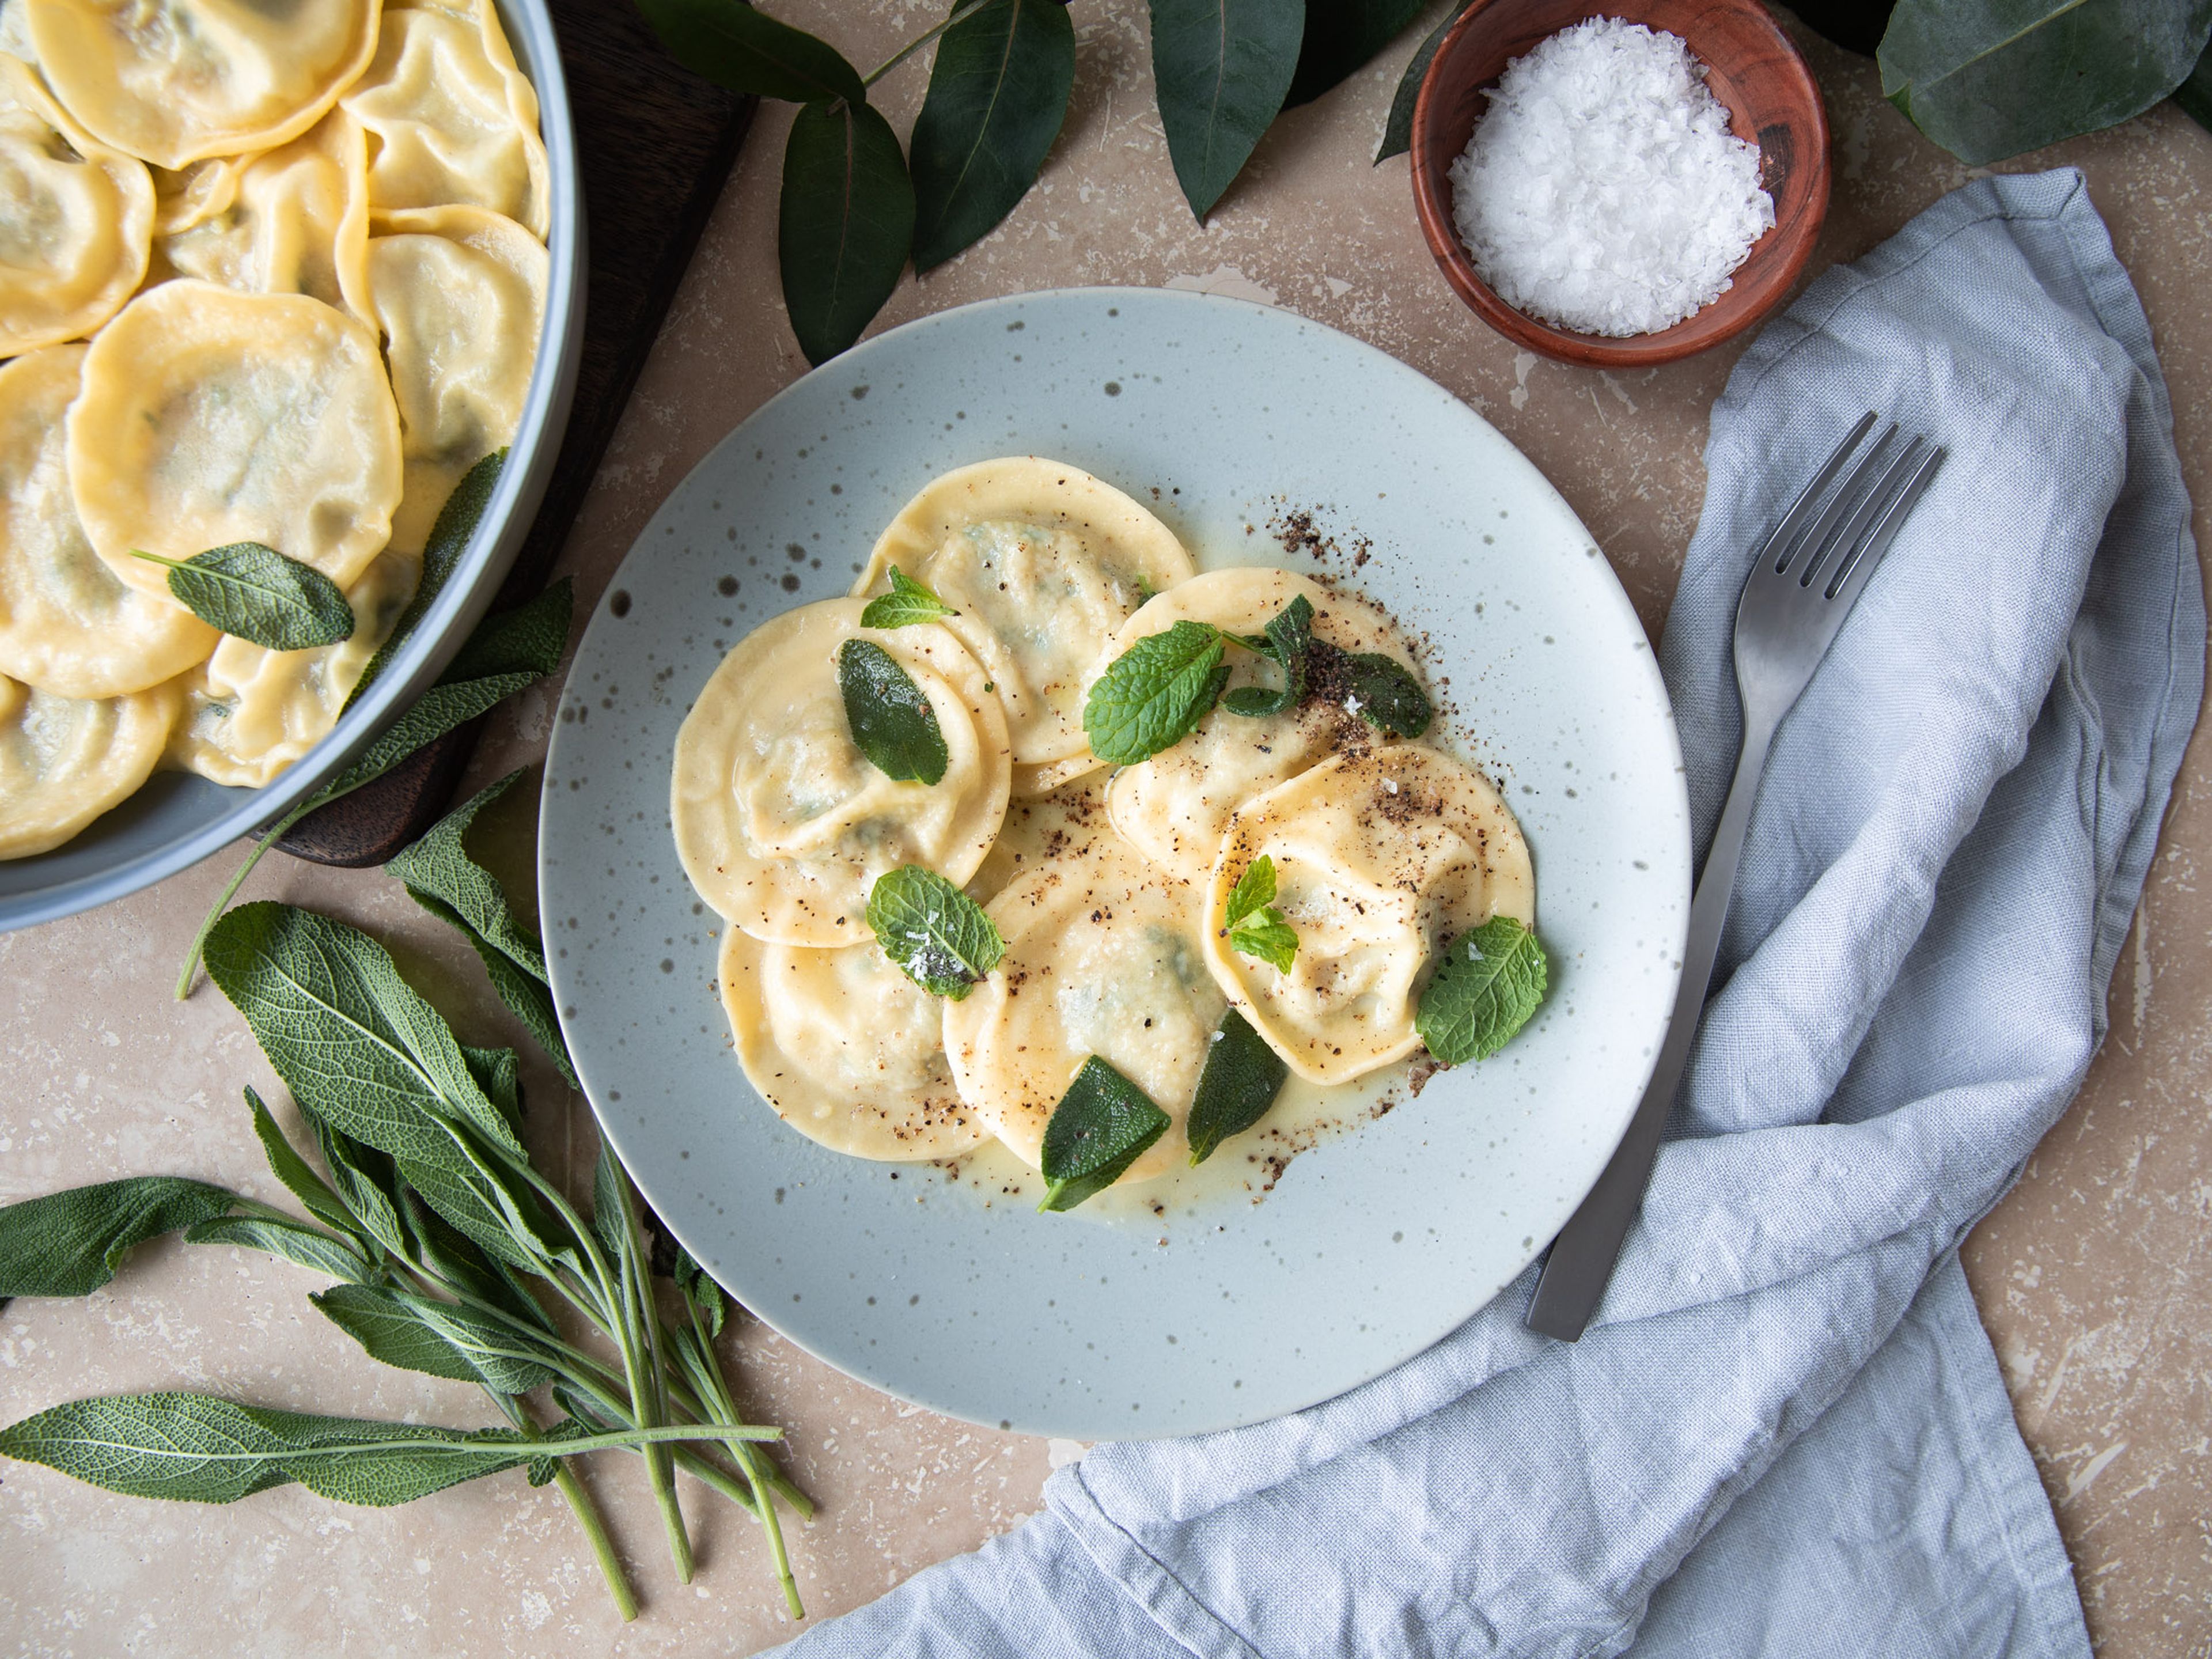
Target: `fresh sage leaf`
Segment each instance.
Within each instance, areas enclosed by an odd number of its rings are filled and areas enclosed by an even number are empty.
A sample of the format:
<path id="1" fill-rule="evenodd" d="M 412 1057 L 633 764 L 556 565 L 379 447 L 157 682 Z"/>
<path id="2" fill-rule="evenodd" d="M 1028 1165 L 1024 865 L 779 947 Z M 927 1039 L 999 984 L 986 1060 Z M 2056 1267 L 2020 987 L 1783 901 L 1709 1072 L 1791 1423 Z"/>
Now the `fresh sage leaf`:
<path id="1" fill-rule="evenodd" d="M 838 654 L 839 683 L 849 729 L 854 744 L 872 765 L 890 778 L 934 785 L 944 777 L 950 754 L 935 714 L 926 695 L 890 653 L 872 641 L 850 637 L 842 643 Z"/>
<path id="2" fill-rule="evenodd" d="M 1455 0 L 1449 10 L 1418 47 L 1398 82 L 1386 121 L 1384 133 L 1373 161 L 1376 165 L 1409 150 L 1412 120 L 1420 85 L 1445 34 L 1470 3 L 1472 0 Z"/>
<path id="3" fill-rule="evenodd" d="M 1540 1004 L 1547 988 L 1547 959 L 1533 928 L 1511 917 L 1497 916 L 1450 942 L 1416 1008 L 1415 1028 L 1431 1054 L 1442 1064 L 1454 1065 L 1489 1058 L 1523 1028 Z"/>
<path id="4" fill-rule="evenodd" d="M 1158 109 L 1177 179 L 1194 215 L 1201 222 L 1231 183 L 1282 106 L 1297 67 L 1304 25 L 1304 7 L 1273 0 L 1149 0 L 1152 52 Z"/>
<path id="5" fill-rule="evenodd" d="M 580 1438 L 593 1432 L 591 1425 L 572 1415 L 542 1432 L 539 1437 L 544 1441 L 558 1443 Z M 526 1466 L 528 1483 L 532 1487 L 543 1487 L 556 1478 L 560 1459 L 550 1455 L 540 1455 Z"/>
<path id="6" fill-rule="evenodd" d="M 1192 732 L 1218 701 L 1227 676 L 1223 634 L 1209 624 L 1182 619 L 1163 632 L 1143 637 L 1114 661 L 1090 690 L 1085 702 L 1083 724 L 1092 750 L 1100 759 L 1116 764 L 1135 764 L 1170 747 Z"/>
<path id="7" fill-rule="evenodd" d="M 331 1184 L 362 1231 L 392 1255 L 408 1259 L 413 1254 L 400 1223 L 398 1174 L 389 1158 L 340 1133 L 310 1113 L 302 1113 L 331 1172 Z"/>
<path id="8" fill-rule="evenodd" d="M 1270 904 L 1277 891 L 1277 879 L 1271 857 L 1263 854 L 1253 860 L 1240 875 L 1227 900 L 1224 919 L 1227 939 L 1233 950 L 1267 963 L 1279 972 L 1289 972 L 1295 957 L 1298 937 L 1282 914 Z"/>
<path id="9" fill-rule="evenodd" d="M 244 1097 L 252 1112 L 255 1131 L 272 1172 L 315 1218 L 339 1233 L 358 1237 L 364 1229 L 346 1206 L 291 1145 L 256 1091 L 249 1086 L 244 1090 Z"/>
<path id="10" fill-rule="evenodd" d="M 1006 951 L 1003 939 L 988 915 L 948 879 L 922 866 L 906 864 L 885 873 L 872 883 L 866 911 L 866 921 L 887 957 L 916 984 L 928 993 L 958 1001 L 998 963 Z"/>
<path id="11" fill-rule="evenodd" d="M 1304 0 L 1304 22 L 1295 74 L 1282 104 L 1285 109 L 1300 106 L 1322 95 L 1367 64 L 1419 15 L 1427 0 Z"/>
<path id="12" fill-rule="evenodd" d="M 362 1252 L 349 1241 L 305 1224 L 257 1216 L 225 1216 L 198 1223 L 185 1231 L 185 1238 L 189 1243 L 230 1245 L 258 1250 L 345 1282 L 358 1282 L 368 1277 L 372 1267 Z"/>
<path id="13" fill-rule="evenodd" d="M 889 570 L 890 591 L 868 600 L 860 619 L 864 628 L 890 629 L 960 615 L 930 589 L 893 564 Z"/>
<path id="14" fill-rule="evenodd" d="M 923 106 L 913 127 L 908 146 L 916 207 L 912 257 L 918 273 L 944 263 L 980 239 L 1002 220 L 1036 180 L 1064 119 L 1075 76 L 1075 33 L 1066 7 L 1058 0 L 986 0 L 941 35 Z"/>
<path id="15" fill-rule="evenodd" d="M 818 38 L 769 17 L 739 0 L 638 0 L 639 9 L 664 46 L 685 67 L 729 90 L 793 103 L 838 98 L 860 102 L 866 94 L 859 72 L 838 52 Z"/>
<path id="16" fill-rule="evenodd" d="M 1191 1166 L 1204 1163 L 1222 1141 L 1255 1126 L 1273 1105 L 1287 1076 L 1287 1066 L 1237 1008 L 1227 1009 L 1211 1042 L 1198 1082 L 1187 1127 Z"/>
<path id="17" fill-rule="evenodd" d="M 401 1176 L 429 1207 L 493 1259 L 527 1273 L 551 1277 L 558 1268 L 581 1274 L 585 1270 L 584 1255 L 564 1223 L 554 1215 L 532 1189 L 501 1162 L 486 1158 L 460 1170 L 446 1163 L 416 1161 L 403 1157 L 395 1160 Z"/>
<path id="18" fill-rule="evenodd" d="M 471 632 L 438 679 L 440 686 L 457 686 L 480 680 L 526 675 L 533 679 L 552 673 L 564 653 L 573 617 L 573 581 L 565 576 L 522 605 L 484 617 Z"/>
<path id="19" fill-rule="evenodd" d="M 2212 0 L 2166 3 L 2160 0 L 1898 0 L 1878 52 L 1883 94 L 1933 141 L 1970 166 L 1983 166 L 2129 119 L 2172 93 L 2193 70 L 2212 31 Z"/>
<path id="20" fill-rule="evenodd" d="M 1380 653 L 1343 653 L 1343 672 L 1347 690 L 1344 707 L 1385 734 L 1413 738 L 1423 735 L 1433 718 L 1432 704 L 1412 671 L 1395 659 Z"/>
<path id="21" fill-rule="evenodd" d="M 628 1230 L 624 1221 L 621 1185 L 627 1178 L 603 1133 L 593 1170 L 593 1199 L 590 1222 L 591 1229 L 610 1261 L 618 1261 L 629 1250 Z"/>
<path id="22" fill-rule="evenodd" d="M 131 1249 L 149 1240 L 229 1212 L 240 1201 L 234 1194 L 207 1183 L 176 1176 L 135 1176 L 86 1186 L 0 1206 L 0 1297 L 83 1296 L 110 1282 Z"/>
<path id="23" fill-rule="evenodd" d="M 430 608 L 458 567 L 494 493 L 509 451 L 503 447 L 477 460 L 453 489 L 435 519 L 426 545 L 416 590 L 386 640 L 377 649 L 343 706 L 349 709 L 378 678 Z"/>
<path id="24" fill-rule="evenodd" d="M 1100 1057 L 1088 1057 L 1048 1121 L 1042 1147 L 1041 1169 L 1048 1187 L 1039 1210 L 1060 1212 L 1074 1207 L 1115 1183 L 1169 1128 L 1172 1120 L 1136 1085 Z"/>
<path id="25" fill-rule="evenodd" d="M 470 1073 L 500 1114 L 513 1135 L 519 1140 L 523 1132 L 523 1111 L 519 1057 L 514 1049 L 507 1048 L 480 1048 L 462 1043 L 459 1048 Z"/>
<path id="26" fill-rule="evenodd" d="M 720 1285 L 687 1253 L 678 1246 L 672 1276 L 694 1309 L 705 1334 L 710 1341 L 719 1337 L 726 1322 L 726 1301 Z"/>
<path id="27" fill-rule="evenodd" d="M 1313 608 L 1309 599 L 1301 593 L 1266 624 L 1263 636 L 1256 646 L 1244 640 L 1249 647 L 1265 652 L 1284 672 L 1284 684 L 1274 690 L 1256 686 L 1234 688 L 1224 694 L 1221 704 L 1235 714 L 1261 719 L 1286 713 L 1297 708 L 1304 696 L 1306 686 L 1306 661 L 1312 642 Z"/>
<path id="28" fill-rule="evenodd" d="M 497 1393 L 520 1394 L 550 1381 L 554 1375 L 544 1348 L 495 1319 L 464 1305 L 440 1302 L 404 1290 L 344 1284 L 309 1297 L 320 1311 L 360 1344 L 374 1358 L 395 1367 L 484 1385 Z"/>
<path id="29" fill-rule="evenodd" d="M 504 1312 L 520 1323 L 550 1337 L 556 1331 L 542 1307 L 508 1265 L 482 1250 L 428 1206 L 420 1194 L 401 1183 L 398 1206 L 410 1240 L 403 1254 L 455 1291 Z"/>
<path id="30" fill-rule="evenodd" d="M 167 568 L 167 587 L 174 599 L 219 631 L 273 651 L 292 651 L 333 645 L 351 637 L 356 623 L 342 590 L 326 574 L 260 543 L 243 542 L 208 550 L 181 562 L 133 549 L 131 556 Z"/>
<path id="31" fill-rule="evenodd" d="M 787 313 L 801 349 L 811 364 L 819 364 L 854 344 L 896 289 L 913 241 L 915 197 L 897 137 L 883 116 L 855 95 L 805 103 L 797 115 L 787 141 L 779 210 L 779 261 Z"/>

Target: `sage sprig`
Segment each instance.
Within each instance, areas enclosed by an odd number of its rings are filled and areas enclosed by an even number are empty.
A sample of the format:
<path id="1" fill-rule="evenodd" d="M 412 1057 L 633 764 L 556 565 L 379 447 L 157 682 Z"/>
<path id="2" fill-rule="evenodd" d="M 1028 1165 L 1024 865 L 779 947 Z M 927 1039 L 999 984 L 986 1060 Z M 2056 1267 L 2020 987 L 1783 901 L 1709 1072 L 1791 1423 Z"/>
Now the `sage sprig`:
<path id="1" fill-rule="evenodd" d="M 356 621 L 342 590 L 323 572 L 258 543 L 245 542 L 212 548 L 181 561 L 134 549 L 131 556 L 167 568 L 167 585 L 173 598 L 221 632 L 271 650 L 291 651 L 334 645 L 352 636 Z"/>
<path id="2" fill-rule="evenodd" d="M 1041 1148 L 1041 1168 L 1048 1189 L 1038 1207 L 1044 1212 L 1065 1211 L 1081 1204 L 1116 1182 L 1170 1127 L 1172 1120 L 1139 1087 L 1101 1057 L 1088 1056 L 1048 1120 Z"/>
<path id="3" fill-rule="evenodd" d="M 849 732 L 856 748 L 879 772 L 894 780 L 933 786 L 942 780 L 950 760 L 949 750 L 933 708 L 925 693 L 890 653 L 872 641 L 851 637 L 844 641 L 838 653 L 838 678 Z"/>
<path id="4" fill-rule="evenodd" d="M 1194 1168 L 1206 1160 L 1223 1140 L 1255 1126 L 1270 1109 L 1287 1077 L 1288 1066 L 1236 1007 L 1227 1009 L 1212 1038 L 1198 1081 L 1187 1127 L 1190 1164 Z"/>

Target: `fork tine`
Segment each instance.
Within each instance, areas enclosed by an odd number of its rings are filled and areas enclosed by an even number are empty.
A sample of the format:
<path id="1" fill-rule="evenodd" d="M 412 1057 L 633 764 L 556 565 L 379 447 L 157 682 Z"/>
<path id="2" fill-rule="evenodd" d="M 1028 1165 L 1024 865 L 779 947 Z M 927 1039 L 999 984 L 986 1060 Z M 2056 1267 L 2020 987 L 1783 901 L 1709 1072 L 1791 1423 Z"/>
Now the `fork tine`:
<path id="1" fill-rule="evenodd" d="M 1792 505 L 1760 549 L 1753 563 L 1753 568 L 1787 546 L 1849 457 L 1878 416 L 1869 409 L 1850 429 Z"/>
<path id="2" fill-rule="evenodd" d="M 1830 601 L 1843 596 L 1846 611 L 1855 601 L 1893 542 L 1902 525 L 1931 483 L 1948 452 L 1939 445 L 1931 445 L 1863 542 L 1842 560 L 1825 593 Z"/>
<path id="3" fill-rule="evenodd" d="M 1882 463 L 1899 428 L 1893 421 L 1873 446 L 1855 462 L 1819 515 L 1790 549 L 1786 550 L 1776 565 L 1777 574 L 1799 573 L 1801 586 L 1808 580 L 1807 574 L 1816 567 L 1835 543 L 1837 526 L 1861 505 L 1867 491 L 1881 475 Z M 1807 562 L 1800 563 L 1800 555 L 1810 555 Z"/>
<path id="4" fill-rule="evenodd" d="M 1828 538 L 1803 566 L 1799 577 L 1800 586 L 1810 587 L 1832 554 L 1849 555 L 1863 542 L 1869 526 L 1876 521 L 1898 488 L 1917 464 L 1927 441 L 1917 434 L 1910 437 L 1899 451 L 1892 455 L 1887 449 L 1887 440 L 1867 458 L 1850 482 L 1853 486 L 1862 483 L 1861 472 L 1868 476 L 1855 507 L 1841 520 Z M 1878 473 L 1875 464 L 1879 458 L 1885 461 Z"/>

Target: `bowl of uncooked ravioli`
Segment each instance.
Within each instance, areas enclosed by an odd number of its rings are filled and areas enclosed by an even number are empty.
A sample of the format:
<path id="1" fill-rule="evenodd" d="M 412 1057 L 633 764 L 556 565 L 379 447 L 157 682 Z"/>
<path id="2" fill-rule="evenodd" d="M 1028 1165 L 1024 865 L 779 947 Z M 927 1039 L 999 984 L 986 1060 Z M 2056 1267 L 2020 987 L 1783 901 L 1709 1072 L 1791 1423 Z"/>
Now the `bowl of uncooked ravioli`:
<path id="1" fill-rule="evenodd" d="M 173 0 L 146 15 L 88 0 L 0 0 L 0 929 L 27 925 L 106 902 L 180 870 L 305 800 L 425 690 L 489 605 L 543 496 L 572 395 L 582 319 L 581 210 L 566 90 L 544 0 L 337 0 L 277 9 Z M 222 632 L 173 598 L 162 564 L 244 542 L 270 547 L 335 583 L 354 617 L 351 636 L 311 649 L 273 650 Z M 439 514 L 471 470 L 490 490 L 464 541 Z"/>

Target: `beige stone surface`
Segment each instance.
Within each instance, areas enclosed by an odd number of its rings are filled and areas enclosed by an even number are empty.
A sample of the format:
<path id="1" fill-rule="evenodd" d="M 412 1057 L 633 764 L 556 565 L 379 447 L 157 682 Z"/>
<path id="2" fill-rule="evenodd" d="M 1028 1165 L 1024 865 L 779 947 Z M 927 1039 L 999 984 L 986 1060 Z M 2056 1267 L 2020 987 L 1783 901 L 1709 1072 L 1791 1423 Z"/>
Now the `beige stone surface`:
<path id="1" fill-rule="evenodd" d="M 2112 1034 L 2077 1103 L 1967 1249 L 1968 1267 L 2081 1576 L 2094 1639 L 2114 1657 L 2212 1653 L 2212 1305 L 2206 1294 L 2212 1221 L 2212 942 L 2197 869 L 2212 846 L 2212 754 L 2197 744 L 2112 999 Z M 1462 310 L 1432 266 L 1414 225 L 1403 161 L 1368 165 L 1405 45 L 1328 98 L 1281 121 L 1206 228 L 1194 225 L 1176 191 L 1152 96 L 1140 4 L 1076 0 L 1080 52 L 1076 103 L 1043 179 L 1003 228 L 939 273 L 904 283 L 878 326 L 984 296 L 1073 283 L 1206 285 L 1278 303 L 1375 342 L 1478 406 L 1554 479 L 1601 542 L 1655 632 L 1700 506 L 1705 422 L 1731 353 L 1632 376 L 1571 370 L 1517 354 Z M 25 1654 L 745 1653 L 790 1635 L 754 1528 L 693 1490 L 702 1568 L 693 1586 L 674 1583 L 635 1465 L 603 1457 L 591 1473 L 647 1605 L 635 1626 L 618 1626 L 559 1499 L 502 1476 L 393 1512 L 342 1508 L 289 1489 L 217 1510 L 121 1500 L 16 1464 L 0 1470 L 0 1647 Z M 211 991 L 170 1002 L 173 967 L 235 854 L 100 912 L 0 939 L 0 1200 L 134 1171 L 191 1172 L 273 1200 L 238 1090 L 276 1085 L 240 1021 Z M 147 1250 L 112 1287 L 83 1302 L 18 1302 L 0 1311 L 0 1419 L 82 1394 L 179 1385 L 220 1389 L 268 1403 L 459 1424 L 488 1420 L 470 1389 L 369 1364 L 305 1304 L 306 1276 L 240 1253 L 168 1243 Z M 747 1408 L 790 1428 L 790 1465 L 823 1506 L 793 1552 L 812 1611 L 840 1612 L 1031 1513 L 1057 1447 L 933 1418 L 843 1378 L 746 1321 L 731 1349 Z M 752 134 L 564 559 L 589 603 L 653 509 L 711 442 L 804 368 L 776 297 L 773 216 L 786 112 L 770 108 Z M 2212 315 L 2203 308 L 2212 140 L 2167 106 L 2124 128 L 2008 165 L 2079 164 L 2144 297 L 2173 386 L 2185 470 L 2200 502 L 2212 481 Z M 1880 100 L 1871 65 L 1807 39 L 1836 128 L 1836 202 L 1817 264 L 1856 256 L 1968 175 Z M 377 872 L 325 872 L 272 859 L 246 890 L 331 909 L 392 939 L 406 971 L 477 1041 L 523 1042 L 486 993 L 473 958 Z M 935 16 L 934 7 L 787 0 L 775 9 L 872 64 Z M 542 1070 L 533 1075 L 534 1132 L 558 1168 L 588 1169 L 589 1124 Z M 541 751 L 551 696 L 541 690 L 502 719 L 476 769 L 487 778 Z M 884 104 L 902 131 L 920 103 L 921 63 L 884 82 Z"/>

